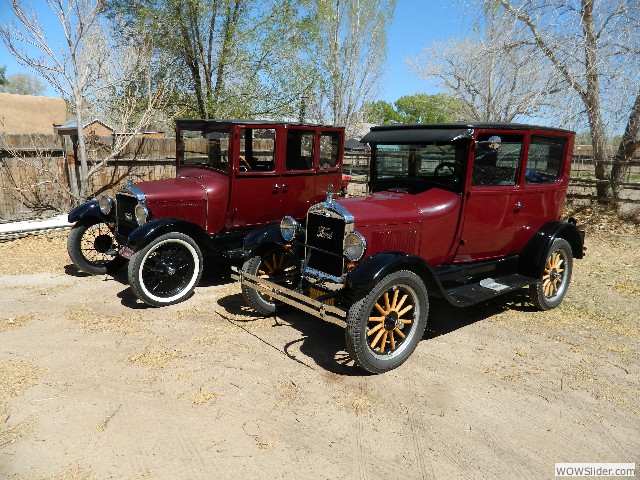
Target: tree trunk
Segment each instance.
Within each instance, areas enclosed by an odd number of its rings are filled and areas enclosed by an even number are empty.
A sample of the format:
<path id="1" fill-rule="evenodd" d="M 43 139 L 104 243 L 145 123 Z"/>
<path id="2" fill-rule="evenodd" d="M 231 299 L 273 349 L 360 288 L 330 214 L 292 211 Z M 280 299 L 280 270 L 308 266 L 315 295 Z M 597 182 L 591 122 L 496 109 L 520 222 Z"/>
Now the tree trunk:
<path id="1" fill-rule="evenodd" d="M 77 128 L 78 148 L 78 154 L 80 162 L 80 184 L 79 195 L 81 200 L 84 200 L 89 191 L 89 185 L 88 164 L 86 150 L 86 146 L 83 125 L 82 108 L 83 104 L 82 99 L 79 95 L 76 95 L 75 100 L 75 104 Z"/>
<path id="2" fill-rule="evenodd" d="M 640 148 L 640 142 L 637 138 L 640 131 L 640 92 L 639 92 L 630 113 L 625 130 L 613 162 L 610 179 L 614 200 L 618 201 L 621 188 L 620 185 L 629 168 L 628 162 L 631 160 L 636 149 Z"/>
<path id="3" fill-rule="evenodd" d="M 604 202 L 611 198 L 610 185 L 606 180 L 606 140 L 601 112 L 597 57 L 597 36 L 595 30 L 595 21 L 593 15 L 593 0 L 582 0 L 581 20 L 585 39 L 585 62 L 587 87 L 586 96 L 586 107 L 589 120 L 591 134 L 593 154 L 595 166 L 596 187 L 598 202 Z"/>

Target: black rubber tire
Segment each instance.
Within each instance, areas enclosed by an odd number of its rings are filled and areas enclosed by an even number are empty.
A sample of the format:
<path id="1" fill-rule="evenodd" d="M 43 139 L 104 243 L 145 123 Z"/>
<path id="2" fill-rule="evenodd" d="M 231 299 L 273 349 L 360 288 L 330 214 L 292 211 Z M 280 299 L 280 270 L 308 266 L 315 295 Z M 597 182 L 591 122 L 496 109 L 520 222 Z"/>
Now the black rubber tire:
<path id="1" fill-rule="evenodd" d="M 540 279 L 534 284 L 529 287 L 529 294 L 531 301 L 536 308 L 544 311 L 552 309 L 558 306 L 562 301 L 565 295 L 571 280 L 573 260 L 572 250 L 570 244 L 562 238 L 558 238 L 553 241 L 545 257 L 545 263 L 543 266 L 543 273 Z"/>
<path id="2" fill-rule="evenodd" d="M 114 234 L 106 223 L 98 222 L 93 223 L 77 223 L 72 229 L 67 238 L 67 251 L 70 258 L 77 268 L 87 273 L 94 275 L 101 275 L 115 272 L 123 266 L 128 260 L 115 254 L 108 254 L 107 252 L 117 252 L 117 246 Z"/>
<path id="3" fill-rule="evenodd" d="M 299 260 L 295 254 L 280 248 L 274 248 L 260 255 L 255 255 L 243 263 L 242 271 L 254 275 L 264 278 L 270 281 L 291 289 L 295 288 L 299 282 L 300 266 Z M 256 290 L 242 284 L 242 294 L 247 304 L 254 310 L 260 314 L 266 316 L 273 315 L 277 310 L 281 302 L 276 301 L 269 299 L 268 295 L 263 294 Z M 264 266 L 264 261 L 273 263 L 273 268 L 266 269 Z M 280 261 L 275 260 L 284 254 L 284 260 Z"/>
<path id="4" fill-rule="evenodd" d="M 138 298 L 147 304 L 158 307 L 175 304 L 183 301 L 191 295 L 201 279 L 203 268 L 203 257 L 200 249 L 194 240 L 186 234 L 171 232 L 158 237 L 132 256 L 128 268 L 128 279 L 131 289 Z"/>
<path id="5" fill-rule="evenodd" d="M 345 334 L 347 350 L 354 361 L 363 369 L 372 373 L 382 373 L 396 368 L 406 361 L 413 352 L 422 338 L 426 329 L 428 312 L 428 295 L 425 285 L 418 275 L 409 271 L 397 271 L 381 279 L 369 293 L 354 303 L 349 309 Z M 413 318 L 408 325 L 400 322 L 410 320 L 401 318 L 407 313 L 401 313 L 409 304 L 413 305 Z M 384 301 L 380 307 L 388 313 L 384 314 L 375 306 L 388 292 L 394 292 L 393 297 L 389 299 L 389 306 Z M 379 324 L 369 329 L 370 318 L 379 318 Z M 369 344 L 368 336 L 377 331 L 379 332 Z M 409 303 L 401 300 L 400 293 L 407 296 Z M 391 344 L 391 349 L 385 352 L 387 342 Z M 395 342 L 395 334 L 399 340 Z"/>

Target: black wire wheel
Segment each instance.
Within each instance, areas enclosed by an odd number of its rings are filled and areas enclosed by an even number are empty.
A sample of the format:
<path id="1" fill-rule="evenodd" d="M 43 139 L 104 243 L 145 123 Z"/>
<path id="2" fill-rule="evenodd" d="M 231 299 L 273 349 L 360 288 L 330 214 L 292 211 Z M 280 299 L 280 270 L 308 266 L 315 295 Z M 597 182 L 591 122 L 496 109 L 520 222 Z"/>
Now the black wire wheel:
<path id="1" fill-rule="evenodd" d="M 250 258 L 243 264 L 242 271 L 265 279 L 272 282 L 290 289 L 295 289 L 300 279 L 300 261 L 295 254 L 280 247 L 269 250 L 260 255 L 256 255 Z M 257 290 L 242 285 L 242 293 L 245 300 L 250 307 L 260 314 L 265 316 L 274 314 L 281 303 L 268 294 L 263 293 Z"/>
<path id="2" fill-rule="evenodd" d="M 186 299 L 192 294 L 202 275 L 203 267 L 203 258 L 199 247 L 191 237 L 181 233 L 173 232 L 161 236 L 151 242 L 132 256 L 128 269 L 128 278 L 131 289 L 140 300 L 152 306 L 163 306 L 178 303 Z"/>
<path id="3" fill-rule="evenodd" d="M 117 254 L 117 245 L 113 231 L 107 223 L 97 221 L 93 223 L 76 223 L 67 237 L 67 252 L 72 261 L 81 270 L 92 275 L 100 275 L 115 272 L 126 263 L 126 259 Z"/>
<path id="4" fill-rule="evenodd" d="M 558 306 L 562 301 L 568 288 L 571 278 L 572 272 L 573 256 L 570 244 L 562 238 L 558 238 L 553 241 L 546 257 L 542 275 L 536 283 L 530 286 L 529 292 L 531 301 L 536 308 L 540 310 L 549 310 Z"/>
<path id="5" fill-rule="evenodd" d="M 345 335 L 347 349 L 350 355 L 361 368 L 372 373 L 381 373 L 398 367 L 412 354 L 423 336 L 426 327 L 428 311 L 428 294 L 423 282 L 418 275 L 409 271 L 398 271 L 385 277 L 366 295 L 351 306 L 348 313 Z"/>

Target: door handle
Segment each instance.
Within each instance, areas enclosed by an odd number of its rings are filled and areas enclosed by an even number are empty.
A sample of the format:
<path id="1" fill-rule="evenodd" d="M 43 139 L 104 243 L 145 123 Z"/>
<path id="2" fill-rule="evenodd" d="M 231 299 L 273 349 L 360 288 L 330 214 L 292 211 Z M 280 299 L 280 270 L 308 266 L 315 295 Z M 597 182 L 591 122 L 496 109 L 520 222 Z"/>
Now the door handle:
<path id="1" fill-rule="evenodd" d="M 520 209 L 524 207 L 525 205 L 522 203 L 518 201 L 515 205 L 516 207 L 516 209 Z"/>

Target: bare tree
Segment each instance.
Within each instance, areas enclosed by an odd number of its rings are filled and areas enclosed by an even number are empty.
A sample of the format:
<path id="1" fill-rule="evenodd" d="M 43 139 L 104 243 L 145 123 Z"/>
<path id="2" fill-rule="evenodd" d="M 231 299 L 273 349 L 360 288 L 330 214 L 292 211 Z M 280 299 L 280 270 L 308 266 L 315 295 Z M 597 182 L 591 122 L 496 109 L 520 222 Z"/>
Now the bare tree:
<path id="1" fill-rule="evenodd" d="M 461 102 L 464 117 L 468 120 L 510 122 L 542 114 L 542 110 L 549 102 L 554 80 L 535 49 L 522 38 L 510 19 L 493 11 L 486 19 L 486 24 L 477 26 L 475 36 L 451 40 L 445 43 L 436 43 L 427 48 L 418 56 L 407 59 L 407 63 L 415 75 L 426 80 L 435 80 L 448 94 Z"/>
<path id="2" fill-rule="evenodd" d="M 136 46 L 129 43 L 123 46 L 115 43 L 106 29 L 101 17 L 103 1 L 99 0 L 47 0 L 47 4 L 56 17 L 65 42 L 56 51 L 32 8 L 19 0 L 12 0 L 11 6 L 14 22 L 0 26 L 0 36 L 10 52 L 22 65 L 35 71 L 70 102 L 77 124 L 77 150 L 80 163 L 80 174 L 79 185 L 71 184 L 75 199 L 79 202 L 91 195 L 90 178 L 106 164 L 107 159 L 93 165 L 89 164 L 83 126 L 90 113 L 92 102 L 125 85 L 131 85 L 131 79 L 138 78 L 148 72 L 152 55 L 150 46 L 138 37 Z M 135 98 L 147 100 L 141 114 L 136 108 L 138 128 L 142 126 L 164 96 L 163 86 L 154 85 L 147 90 L 148 95 Z M 131 111 L 130 97 L 124 96 L 123 111 Z M 122 137 L 121 142 L 127 145 L 126 137 Z M 117 155 L 117 147 L 112 155 Z"/>
<path id="3" fill-rule="evenodd" d="M 496 0 L 515 21 L 525 27 L 530 39 L 562 80 L 567 92 L 575 95 L 579 101 L 591 136 L 597 184 L 598 199 L 606 200 L 616 193 L 611 190 L 609 180 L 614 184 L 618 183 L 624 171 L 624 165 L 640 145 L 638 138 L 640 126 L 640 74 L 636 68 L 640 55 L 640 37 L 637 32 L 640 21 L 640 3 L 624 0 Z M 607 138 L 620 131 L 624 132 L 609 179 L 606 172 L 607 150 Z"/>
<path id="4" fill-rule="evenodd" d="M 376 94 L 386 54 L 386 30 L 393 16 L 396 0 L 318 0 L 319 39 L 316 47 L 317 63 L 319 67 L 320 84 L 312 99 L 310 99 L 312 115 L 323 121 L 329 121 L 346 127 L 348 132 L 353 127 L 358 113 L 365 102 Z"/>

